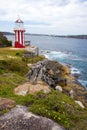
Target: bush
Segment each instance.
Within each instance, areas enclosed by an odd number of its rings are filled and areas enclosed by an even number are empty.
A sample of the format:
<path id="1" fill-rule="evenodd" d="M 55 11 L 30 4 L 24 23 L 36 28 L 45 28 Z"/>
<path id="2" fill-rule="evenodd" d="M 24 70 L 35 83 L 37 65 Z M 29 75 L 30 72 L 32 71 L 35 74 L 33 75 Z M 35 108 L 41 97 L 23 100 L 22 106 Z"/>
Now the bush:
<path id="1" fill-rule="evenodd" d="M 12 46 L 12 41 L 7 40 L 6 36 L 5 38 L 4 36 L 1 40 L 2 45 L 5 46 Z"/>
<path id="2" fill-rule="evenodd" d="M 21 60 L 17 59 L 6 59 L 8 60 L 4 59 L 6 60 L 0 60 L 0 70 L 4 70 L 0 72 L 2 73 L 3 71 L 3 73 L 9 71 L 16 72 L 20 74 L 25 75 L 28 71 L 29 70 L 28 67 L 25 62 L 24 62 L 20 59 Z"/>

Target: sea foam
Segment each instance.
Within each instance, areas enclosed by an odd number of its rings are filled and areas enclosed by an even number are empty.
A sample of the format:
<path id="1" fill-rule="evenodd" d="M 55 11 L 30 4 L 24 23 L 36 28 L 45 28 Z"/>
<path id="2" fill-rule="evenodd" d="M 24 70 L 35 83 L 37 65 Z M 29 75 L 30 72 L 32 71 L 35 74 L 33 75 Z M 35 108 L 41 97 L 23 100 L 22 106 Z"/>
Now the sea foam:
<path id="1" fill-rule="evenodd" d="M 47 58 L 50 60 L 54 60 L 58 61 L 63 64 L 65 65 L 69 65 L 70 66 L 71 74 L 78 77 L 79 78 L 80 76 L 81 78 L 81 70 L 77 68 L 68 61 L 71 61 L 72 61 L 73 64 L 73 61 L 77 61 L 77 62 L 83 60 L 81 61 L 86 61 L 87 59 L 83 59 L 80 57 L 76 55 L 72 54 L 72 52 L 60 51 L 54 51 L 44 50 L 46 51 L 42 51 L 42 54 Z M 79 79 L 78 80 L 78 82 L 82 84 L 83 86 L 87 88 L 87 81 Z M 67 61 L 69 62 L 67 64 L 66 61 Z"/>

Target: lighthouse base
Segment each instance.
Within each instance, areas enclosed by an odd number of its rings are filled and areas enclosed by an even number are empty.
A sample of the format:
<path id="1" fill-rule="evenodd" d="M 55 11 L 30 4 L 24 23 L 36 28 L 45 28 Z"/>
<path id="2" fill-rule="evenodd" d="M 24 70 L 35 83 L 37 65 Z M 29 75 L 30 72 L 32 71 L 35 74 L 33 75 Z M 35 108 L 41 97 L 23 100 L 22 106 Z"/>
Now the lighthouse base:
<path id="1" fill-rule="evenodd" d="M 25 48 L 25 46 L 24 46 L 18 42 L 15 42 L 15 48 Z"/>

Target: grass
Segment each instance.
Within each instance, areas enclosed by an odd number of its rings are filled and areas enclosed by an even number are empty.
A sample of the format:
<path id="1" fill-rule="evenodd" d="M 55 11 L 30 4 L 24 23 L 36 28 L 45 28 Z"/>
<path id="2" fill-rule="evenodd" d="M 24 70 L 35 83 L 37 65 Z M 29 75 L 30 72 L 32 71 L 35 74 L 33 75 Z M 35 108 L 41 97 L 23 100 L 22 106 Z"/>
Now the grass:
<path id="1" fill-rule="evenodd" d="M 2 115 L 9 112 L 9 110 L 7 109 L 3 109 L 5 110 L 0 111 L 0 115 Z"/>
<path id="2" fill-rule="evenodd" d="M 32 58 L 27 59 L 27 61 L 24 61 L 22 58 L 22 56 L 25 51 L 26 50 L 12 50 L 8 47 L 6 48 L 1 48 L 0 51 L 0 96 L 3 97 L 12 98 L 18 103 L 23 104 L 21 103 L 25 101 L 26 98 L 26 100 L 30 98 L 26 97 L 23 99 L 24 98 L 20 96 L 20 98 L 16 95 L 15 95 L 13 91 L 15 87 L 16 87 L 21 84 L 29 80 L 26 77 L 27 72 L 28 74 L 29 68 L 27 64 L 29 59 L 30 61 Z M 35 56 L 37 57 L 33 57 L 33 63 L 34 63 L 44 58 L 40 56 Z"/>
<path id="3" fill-rule="evenodd" d="M 4 48 L 0 48 L 0 56 L 7 56 L 5 55 L 13 56 L 17 56 L 15 55 L 20 56 L 24 53 L 22 52 L 25 52 L 25 50 L 20 50 L 22 49 L 18 50 L 15 50 L 17 49 L 13 50 L 10 48 L 12 47 L 8 47 Z"/>
<path id="4" fill-rule="evenodd" d="M 27 94 L 29 95 L 23 96 L 19 96 L 14 94 L 14 88 L 23 83 L 29 80 L 25 76 L 29 69 L 27 65 L 29 63 L 35 63 L 38 61 L 43 59 L 45 57 L 37 56 L 39 57 L 27 58 L 25 61 L 22 57 L 23 52 L 24 54 L 24 50 L 11 50 L 8 48 L 4 48 L 0 49 L 0 97 L 3 97 L 13 99 L 18 104 L 20 104 L 25 105 L 29 107 L 29 111 L 31 111 L 36 114 L 47 117 L 51 119 L 64 126 L 66 129 L 71 130 L 87 130 L 87 109 L 82 109 L 75 103 L 73 99 L 62 93 L 58 92 L 57 92 L 54 90 L 52 90 L 49 94 L 45 94 L 41 92 L 36 93 L 38 94 L 33 95 Z M 1 114 L 9 111 L 7 110 L 2 110 L 4 111 L 0 112 Z"/>
<path id="5" fill-rule="evenodd" d="M 75 125 L 75 123 L 77 120 L 81 123 L 80 121 L 81 121 L 80 119 L 79 112 L 82 113 L 82 112 L 84 113 L 82 109 L 75 103 L 73 99 L 72 99 L 66 95 L 62 93 L 58 92 L 57 93 L 54 89 L 52 92 L 47 95 L 41 92 L 35 95 L 34 98 L 35 99 L 33 103 L 29 108 L 29 111 L 31 111 L 36 114 L 44 116 L 49 118 L 64 126 L 66 128 L 72 130 L 73 127 L 74 127 L 74 128 L 75 130 L 75 126 L 74 126 L 73 125 L 73 124 Z M 83 116 L 85 121 L 86 121 L 87 115 L 85 117 Z M 83 127 L 87 127 L 85 126 L 87 125 L 83 126 Z M 72 128 L 71 127 L 72 124 Z"/>

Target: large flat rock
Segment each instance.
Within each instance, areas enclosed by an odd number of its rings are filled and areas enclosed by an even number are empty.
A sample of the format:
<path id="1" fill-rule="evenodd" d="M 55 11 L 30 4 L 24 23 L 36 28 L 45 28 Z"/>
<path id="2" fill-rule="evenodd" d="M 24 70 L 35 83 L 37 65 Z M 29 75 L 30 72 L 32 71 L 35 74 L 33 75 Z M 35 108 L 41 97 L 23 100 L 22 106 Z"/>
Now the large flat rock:
<path id="1" fill-rule="evenodd" d="M 24 106 L 16 106 L 18 107 L 14 108 L 8 113 L 3 116 L 0 116 L 0 130 L 65 130 L 64 128 L 53 121 L 47 118 L 35 115 L 33 113 L 29 112 L 28 111 L 26 107 Z"/>
<path id="2" fill-rule="evenodd" d="M 15 94 L 20 95 L 26 96 L 24 95 L 28 94 L 35 94 L 36 92 L 43 91 L 45 93 L 49 93 L 50 91 L 50 87 L 45 83 L 41 81 L 39 81 L 35 83 L 33 82 L 27 82 L 21 85 L 20 85 L 14 89 Z"/>

